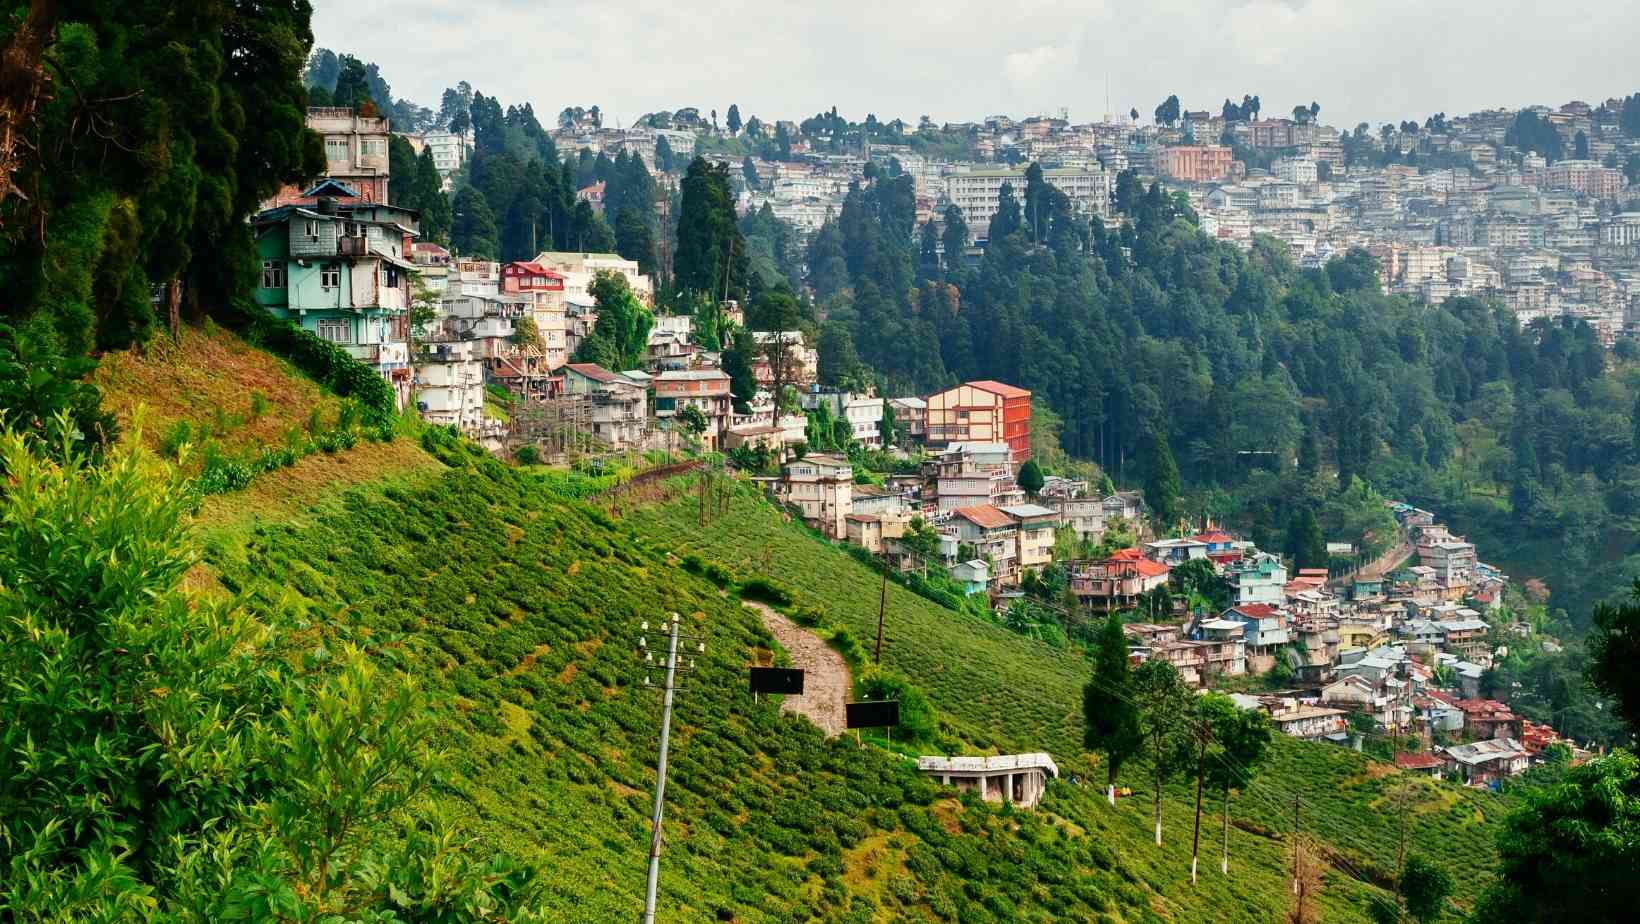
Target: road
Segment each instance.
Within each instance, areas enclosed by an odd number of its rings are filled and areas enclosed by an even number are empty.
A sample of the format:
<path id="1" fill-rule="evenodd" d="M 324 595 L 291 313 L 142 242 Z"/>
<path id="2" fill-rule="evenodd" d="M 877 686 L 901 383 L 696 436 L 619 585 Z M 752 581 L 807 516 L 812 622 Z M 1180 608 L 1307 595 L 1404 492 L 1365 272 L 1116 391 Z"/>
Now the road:
<path id="1" fill-rule="evenodd" d="M 743 600 L 744 605 L 757 611 L 766 627 L 789 656 L 794 667 L 805 671 L 804 694 L 785 696 L 781 706 L 782 711 L 795 713 L 806 717 L 829 737 L 837 735 L 845 730 L 845 706 L 852 688 L 852 679 L 848 668 L 841 655 L 813 634 L 765 604 Z"/>

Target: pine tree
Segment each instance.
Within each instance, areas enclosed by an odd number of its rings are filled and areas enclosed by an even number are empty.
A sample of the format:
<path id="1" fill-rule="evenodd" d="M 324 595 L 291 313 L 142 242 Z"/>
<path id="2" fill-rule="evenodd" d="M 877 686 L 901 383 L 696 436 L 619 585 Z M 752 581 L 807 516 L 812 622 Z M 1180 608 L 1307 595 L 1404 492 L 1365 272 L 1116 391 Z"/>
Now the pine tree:
<path id="1" fill-rule="evenodd" d="M 460 190 L 453 205 L 452 245 L 457 253 L 479 259 L 497 259 L 499 252 L 499 235 L 494 214 L 483 193 L 469 184 Z"/>
<path id="2" fill-rule="evenodd" d="M 1145 501 L 1150 508 L 1155 522 L 1161 530 L 1171 529 L 1181 512 L 1179 508 L 1180 478 L 1177 466 L 1168 443 L 1166 433 L 1159 427 L 1151 431 L 1146 453 L 1147 477 L 1144 485 Z"/>
<path id="3" fill-rule="evenodd" d="M 1088 750 L 1103 752 L 1107 774 L 1108 797 L 1114 805 L 1114 786 L 1117 774 L 1122 764 L 1139 753 L 1143 744 L 1137 708 L 1132 697 L 1133 687 L 1127 640 L 1120 617 L 1114 612 L 1109 615 L 1096 643 L 1093 674 L 1083 691 L 1084 745 Z"/>

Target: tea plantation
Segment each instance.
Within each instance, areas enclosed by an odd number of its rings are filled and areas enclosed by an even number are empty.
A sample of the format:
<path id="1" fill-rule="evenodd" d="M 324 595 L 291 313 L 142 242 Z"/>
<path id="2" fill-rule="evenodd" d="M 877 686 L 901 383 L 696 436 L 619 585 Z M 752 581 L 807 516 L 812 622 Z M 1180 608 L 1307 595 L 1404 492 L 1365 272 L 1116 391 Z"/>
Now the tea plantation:
<path id="1" fill-rule="evenodd" d="M 1409 848 L 1444 863 L 1456 879 L 1458 908 L 1467 906 L 1493 876 L 1496 831 L 1512 799 L 1427 780 L 1413 780 L 1393 768 L 1337 746 L 1301 742 L 1279 737 L 1255 784 L 1232 805 L 1232 817 L 1246 829 L 1232 829 L 1232 880 L 1221 893 L 1216 887 L 1219 818 L 1210 801 L 1203 834 L 1203 868 L 1211 872 L 1193 889 L 1187 881 L 1194 788 L 1182 780 L 1169 784 L 1164 801 L 1165 845 L 1158 850 L 1148 837 L 1150 786 L 1144 765 L 1127 767 L 1121 779 L 1141 796 L 1115 810 L 1080 787 L 1060 787 L 1045 804 L 1144 871 L 1145 882 L 1188 920 L 1271 920 L 1286 898 L 1278 871 L 1291 862 L 1282 839 L 1293 829 L 1292 805 L 1301 796 L 1303 829 L 1319 838 L 1336 864 L 1325 885 L 1325 902 L 1344 920 L 1364 919 L 1362 881 L 1388 883 L 1395 868 L 1401 816 L 1405 815 Z M 996 624 L 947 609 L 890 583 L 883 655 L 884 664 L 909 676 L 931 699 L 946 730 L 975 752 L 1048 750 L 1068 773 L 1087 774 L 1096 759 L 1081 751 L 1080 688 L 1090 669 L 1082 654 L 1016 635 Z M 644 509 L 635 516 L 646 538 L 718 563 L 741 577 L 765 573 L 796 590 L 801 604 L 821 607 L 835 623 L 866 641 L 875 637 L 880 582 L 873 572 L 799 524 L 789 523 L 748 485 L 734 496 L 731 510 L 699 526 L 695 504 L 686 498 Z M 1399 787 L 1412 786 L 1403 803 Z"/>
<path id="2" fill-rule="evenodd" d="M 457 452 L 454 467 L 437 479 L 348 490 L 292 523 L 206 531 L 206 557 L 218 582 L 291 632 L 368 634 L 401 650 L 405 667 L 421 676 L 441 718 L 440 744 L 451 758 L 439 797 L 477 836 L 540 867 L 559 921 L 633 921 L 641 907 L 659 706 L 635 658 L 640 621 L 676 610 L 710 641 L 678 702 L 661 894 L 664 921 L 1159 921 L 1157 900 L 1141 871 L 1146 863 L 1125 860 L 1107 843 L 1049 816 L 1017 816 L 949 799 L 895 756 L 822 735 L 744 692 L 744 667 L 770 640 L 755 617 L 712 584 L 668 562 L 669 546 L 545 490 L 542 479 Z"/>

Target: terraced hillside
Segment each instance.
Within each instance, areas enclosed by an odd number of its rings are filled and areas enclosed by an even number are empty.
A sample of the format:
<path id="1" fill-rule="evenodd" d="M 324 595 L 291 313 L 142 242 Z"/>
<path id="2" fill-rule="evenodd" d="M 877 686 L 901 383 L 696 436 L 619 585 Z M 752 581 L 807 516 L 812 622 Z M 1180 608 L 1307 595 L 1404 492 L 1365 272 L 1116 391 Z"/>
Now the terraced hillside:
<path id="1" fill-rule="evenodd" d="M 1237 801 L 1230 878 L 1216 873 L 1217 813 L 1204 820 L 1203 880 L 1188 884 L 1189 793 L 1182 782 L 1168 786 L 1163 849 L 1152 845 L 1142 767 L 1128 775 L 1138 797 L 1113 811 L 1090 788 L 1055 782 L 1039 812 L 1019 813 L 954 798 L 917 775 L 903 756 L 834 739 L 744 692 L 744 665 L 769 657 L 774 641 L 736 598 L 739 581 L 766 574 L 799 592 L 797 606 L 866 639 L 875 631 L 877 576 L 777 513 L 744 484 L 704 530 L 684 484 L 652 484 L 615 502 L 577 502 L 590 485 L 564 473 L 510 469 L 459 443 L 410 436 L 309 455 L 204 504 L 198 535 L 208 554 L 191 583 L 205 592 L 240 594 L 287 631 L 367 634 L 404 654 L 403 668 L 422 677 L 438 706 L 453 770 L 439 796 L 483 841 L 537 863 L 550 883 L 552 911 L 565 921 L 625 921 L 640 907 L 658 706 L 635 661 L 637 622 L 677 609 L 712 640 L 679 705 L 662 887 L 663 921 L 1276 921 L 1286 904 L 1290 796 L 1303 792 L 1305 829 L 1317 832 L 1338 861 L 1320 898 L 1328 920 L 1359 920 L 1369 881 L 1393 866 L 1392 776 L 1353 753 L 1283 742 L 1254 789 Z M 944 609 L 891 584 L 884 662 L 910 676 L 936 704 L 952 751 L 1048 749 L 1074 777 L 1095 769 L 1079 748 L 1078 690 L 1086 669 L 1081 658 Z M 283 364 L 219 331 L 203 331 L 172 348 L 106 362 L 101 382 L 123 417 L 146 404 L 150 446 L 183 420 L 228 453 L 251 454 L 319 417 L 329 426 L 343 405 Z M 1408 815 L 1413 842 L 1454 867 L 1466 902 L 1484 881 L 1500 799 L 1434 786 Z M 680 564 L 690 554 L 721 566 L 717 584 Z M 155 407 L 149 397 L 197 388 L 198 397 Z M 249 396 L 266 388 L 284 399 L 264 406 Z"/>
<path id="2" fill-rule="evenodd" d="M 1047 814 L 1017 815 L 947 797 L 897 756 L 833 739 L 745 693 L 744 668 L 772 643 L 756 616 L 712 583 L 675 565 L 668 544 L 551 493 L 544 481 L 460 448 L 445 453 L 455 466 L 438 478 L 353 488 L 331 496 L 290 524 L 262 523 L 204 530 L 208 563 L 218 584 L 286 623 L 310 631 L 361 631 L 402 650 L 406 669 L 421 676 L 442 717 L 440 741 L 454 760 L 439 797 L 484 840 L 541 866 L 560 921 L 629 921 L 640 907 L 658 706 L 634 657 L 641 620 L 675 610 L 711 640 L 681 699 L 674 734 L 667 851 L 660 891 L 667 921 L 1154 921 L 1168 910 L 1149 885 L 1144 862 L 1130 861 L 1070 820 Z"/>
<path id="3" fill-rule="evenodd" d="M 1144 797 L 1113 810 L 1077 787 L 1060 787 L 1046 805 L 1142 869 L 1162 908 L 1180 912 L 1185 920 L 1274 920 L 1274 907 L 1286 901 L 1280 871 L 1291 863 L 1282 839 L 1293 829 L 1293 799 L 1302 797 L 1302 828 L 1318 837 L 1335 862 L 1326 882 L 1326 902 L 1339 920 L 1364 919 L 1362 881 L 1386 883 L 1395 863 L 1403 814 L 1410 846 L 1446 864 L 1457 879 L 1459 908 L 1468 905 L 1489 880 L 1496 861 L 1494 837 L 1510 799 L 1430 781 L 1412 781 L 1389 766 L 1340 748 L 1280 739 L 1259 777 L 1232 809 L 1244 827 L 1232 831 L 1233 878 L 1221 890 L 1216 870 L 1193 889 L 1188 882 L 1192 790 L 1183 782 L 1168 785 L 1163 825 L 1171 834 L 1160 851 L 1146 839 L 1150 805 Z M 909 675 L 931 698 L 947 731 L 975 751 L 1047 750 L 1074 773 L 1088 773 L 1095 759 L 1081 751 L 1080 687 L 1090 670 L 1082 656 L 1015 635 L 1000 626 L 952 612 L 891 583 L 889 589 L 883 658 L 885 665 Z M 799 525 L 791 524 L 747 486 L 735 496 L 730 512 L 699 526 L 695 505 L 684 499 L 647 508 L 635 515 L 643 535 L 720 564 L 743 577 L 765 573 L 797 589 L 803 603 L 817 605 L 860 639 L 875 636 L 880 581 L 868 569 Z M 1141 765 L 1125 771 L 1122 779 L 1143 795 L 1153 790 Z M 1398 790 L 1402 783 L 1415 786 L 1403 802 Z M 1216 845 L 1217 814 L 1208 828 Z"/>

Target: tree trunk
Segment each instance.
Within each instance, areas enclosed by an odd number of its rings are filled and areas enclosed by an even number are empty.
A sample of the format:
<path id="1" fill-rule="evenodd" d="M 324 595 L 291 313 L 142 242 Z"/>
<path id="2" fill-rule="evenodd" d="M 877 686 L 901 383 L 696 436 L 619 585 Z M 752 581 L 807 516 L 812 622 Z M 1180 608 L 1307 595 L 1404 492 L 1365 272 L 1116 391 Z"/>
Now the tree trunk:
<path id="1" fill-rule="evenodd" d="M 1228 875 L 1228 842 L 1229 820 L 1228 814 L 1229 806 L 1229 790 L 1227 786 L 1224 792 L 1222 817 L 1223 823 L 1223 846 L 1221 860 L 1221 874 Z"/>
<path id="2" fill-rule="evenodd" d="M 166 282 L 167 326 L 174 342 L 180 342 L 180 335 L 181 317 L 180 313 L 181 293 L 181 284 L 178 278 L 174 277 Z"/>
<path id="3" fill-rule="evenodd" d="M 28 127 L 35 119 L 37 107 L 48 81 L 44 65 L 44 49 L 53 41 L 56 19 L 55 0 L 31 0 L 27 17 L 17 26 L 10 39 L 0 51 L 0 206 L 14 193 L 23 198 L 28 198 L 13 182 L 26 160 L 37 158 L 38 154 L 28 136 Z M 40 217 L 40 227 L 43 236 L 44 218 L 42 203 Z"/>
<path id="4" fill-rule="evenodd" d="M 1155 842 L 1157 846 L 1161 846 L 1162 842 L 1161 813 L 1160 809 L 1162 780 L 1161 765 L 1158 761 L 1156 768 L 1154 803 L 1154 816 Z"/>

